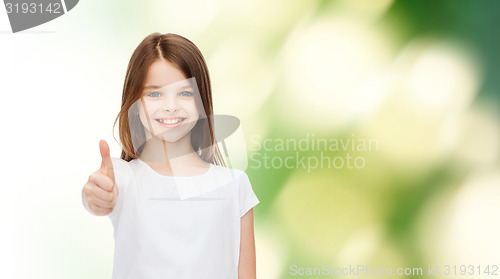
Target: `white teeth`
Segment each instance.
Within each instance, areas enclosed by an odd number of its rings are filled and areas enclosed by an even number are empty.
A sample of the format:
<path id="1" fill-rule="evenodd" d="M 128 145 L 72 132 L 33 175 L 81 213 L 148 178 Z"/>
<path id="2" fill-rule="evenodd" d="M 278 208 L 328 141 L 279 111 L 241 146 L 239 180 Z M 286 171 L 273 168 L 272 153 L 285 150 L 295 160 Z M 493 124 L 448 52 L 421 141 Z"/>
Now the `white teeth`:
<path id="1" fill-rule="evenodd" d="M 159 122 L 166 124 L 174 124 L 179 122 L 183 120 L 182 118 L 178 118 L 178 119 L 169 120 L 163 119 L 158 119 Z"/>

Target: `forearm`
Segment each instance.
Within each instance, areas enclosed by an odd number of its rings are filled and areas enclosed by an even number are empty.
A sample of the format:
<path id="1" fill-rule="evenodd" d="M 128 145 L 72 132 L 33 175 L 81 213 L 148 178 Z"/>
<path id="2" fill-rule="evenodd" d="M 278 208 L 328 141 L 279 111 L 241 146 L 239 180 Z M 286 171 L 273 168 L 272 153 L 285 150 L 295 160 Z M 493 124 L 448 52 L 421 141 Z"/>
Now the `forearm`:
<path id="1" fill-rule="evenodd" d="M 240 255 L 238 269 L 238 279 L 256 279 L 256 253 L 254 233 L 253 214 L 253 209 L 250 209 L 241 219 L 241 232 L 240 251 Z"/>

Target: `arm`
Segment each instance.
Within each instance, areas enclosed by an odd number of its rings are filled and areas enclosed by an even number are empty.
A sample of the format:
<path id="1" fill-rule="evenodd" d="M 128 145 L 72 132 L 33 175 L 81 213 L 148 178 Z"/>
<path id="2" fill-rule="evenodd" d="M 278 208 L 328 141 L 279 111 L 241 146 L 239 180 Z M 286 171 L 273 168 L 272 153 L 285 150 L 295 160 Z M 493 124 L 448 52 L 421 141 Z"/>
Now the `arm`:
<path id="1" fill-rule="evenodd" d="M 241 230 L 240 253 L 238 269 L 238 279 L 256 279 L 256 253 L 255 249 L 254 228 L 254 220 L 253 207 L 241 218 Z"/>

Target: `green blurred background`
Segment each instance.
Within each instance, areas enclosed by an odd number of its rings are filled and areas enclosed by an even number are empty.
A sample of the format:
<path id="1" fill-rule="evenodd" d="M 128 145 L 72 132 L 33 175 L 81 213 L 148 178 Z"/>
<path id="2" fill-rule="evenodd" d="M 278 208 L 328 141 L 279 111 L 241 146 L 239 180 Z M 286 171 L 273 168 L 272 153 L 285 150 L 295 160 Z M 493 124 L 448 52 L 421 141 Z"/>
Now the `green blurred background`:
<path id="1" fill-rule="evenodd" d="M 134 49 L 144 37 L 154 32 L 179 34 L 192 40 L 201 50 L 207 61 L 212 81 L 215 112 L 240 117 L 247 145 L 248 163 L 246 170 L 260 203 L 254 208 L 258 278 L 307 278 L 291 275 L 290 266 L 305 267 L 364 265 L 374 268 L 424 267 L 424 275 L 392 275 L 399 278 L 427 278 L 427 266 L 462 265 L 480 265 L 482 271 L 489 265 L 500 265 L 500 163 L 500 131 L 498 107 L 500 103 L 500 37 L 497 30 L 500 25 L 500 1 L 433 0 L 241 1 L 82 1 L 68 14 L 36 29 L 56 31 L 52 34 L 26 32 L 0 39 L 5 52 L 24 54 L 13 56 L 2 54 L 4 65 L 31 65 L 26 68 L 3 68 L 3 90 L 9 90 L 28 76 L 31 82 L 22 84 L 28 89 L 34 84 L 49 91 L 40 97 L 35 89 L 24 91 L 34 97 L 28 107 L 34 112 L 44 105 L 41 121 L 56 123 L 45 127 L 36 147 L 39 155 L 27 166 L 38 178 L 17 178 L 16 183 L 27 186 L 9 193 L 26 194 L 31 201 L 26 210 L 8 217 L 6 264 L 3 273 L 11 278 L 110 278 L 112 265 L 112 227 L 107 219 L 91 216 L 81 207 L 80 192 L 89 173 L 99 167 L 98 140 L 105 137 L 111 145 L 112 156 L 119 157 L 119 146 L 113 138 L 112 123 L 118 112 L 126 66 Z M 307 139 L 328 141 L 328 148 L 282 148 L 281 142 L 298 143 Z M 54 175 L 41 159 L 70 157 L 72 168 L 60 163 L 61 175 Z M 291 159 L 284 165 L 286 158 L 303 157 L 313 161 L 325 156 L 324 165 L 302 165 Z M 477 268 L 474 275 L 450 275 L 445 278 L 496 278 L 490 275 L 477 276 Z M 25 144 L 25 154 L 33 154 L 29 137 L 11 144 Z M 362 167 L 348 167 L 346 159 L 350 156 L 362 162 Z M 348 141 L 356 146 L 331 148 L 333 143 Z M 9 204 L 20 208 L 24 198 L 16 198 Z M 46 77 L 53 73 L 62 78 L 59 84 Z M 42 191 L 37 185 L 57 188 L 52 192 Z M 339 158 L 336 166 L 327 166 L 328 159 Z M 55 105 L 58 97 L 66 97 L 62 105 Z M 350 278 L 373 278 L 363 273 Z M 341 279 L 347 276 L 316 276 Z M 43 131 L 34 126 L 33 135 Z M 25 265 L 31 267 L 24 270 L 16 268 Z M 361 145 L 371 140 L 374 145 Z"/>

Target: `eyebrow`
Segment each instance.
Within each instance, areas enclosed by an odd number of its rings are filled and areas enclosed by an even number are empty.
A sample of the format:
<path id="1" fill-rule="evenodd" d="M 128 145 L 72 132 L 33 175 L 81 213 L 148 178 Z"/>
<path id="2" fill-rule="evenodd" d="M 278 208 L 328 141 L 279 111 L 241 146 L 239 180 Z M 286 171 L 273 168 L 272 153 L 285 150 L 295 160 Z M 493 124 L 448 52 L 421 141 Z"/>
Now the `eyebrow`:
<path id="1" fill-rule="evenodd" d="M 152 85 L 148 85 L 146 86 L 145 87 L 144 85 L 143 90 L 150 89 L 157 89 L 165 86 Z M 192 88 L 192 86 L 190 85 L 185 85 L 179 88 L 177 89 L 181 89 Z"/>

